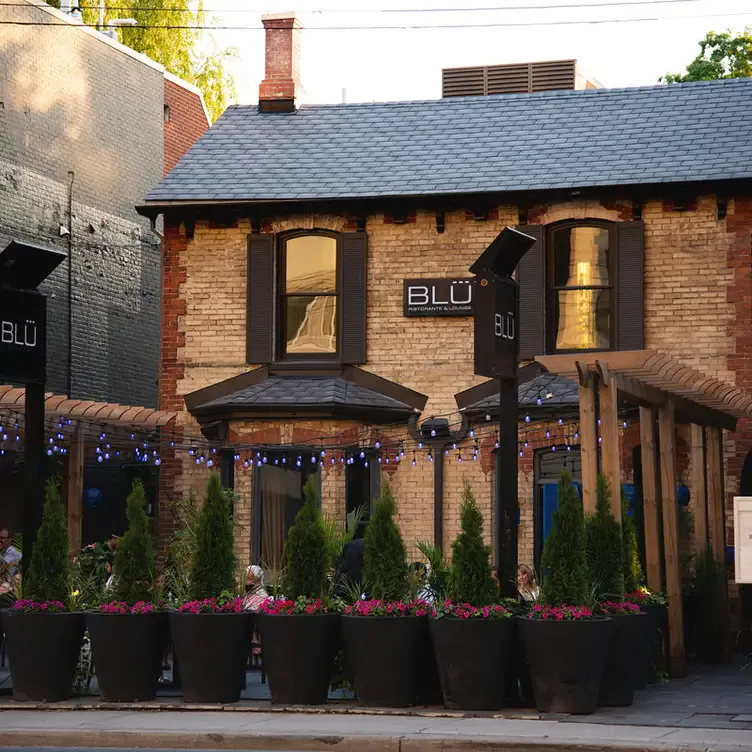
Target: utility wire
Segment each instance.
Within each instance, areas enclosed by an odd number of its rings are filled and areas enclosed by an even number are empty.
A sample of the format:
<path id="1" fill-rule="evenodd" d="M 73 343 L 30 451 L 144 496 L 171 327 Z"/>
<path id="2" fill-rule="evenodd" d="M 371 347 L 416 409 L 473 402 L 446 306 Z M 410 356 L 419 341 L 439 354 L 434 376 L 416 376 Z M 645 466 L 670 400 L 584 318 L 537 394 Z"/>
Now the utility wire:
<path id="1" fill-rule="evenodd" d="M 306 32 L 313 31 L 389 31 L 412 30 L 455 30 L 481 28 L 506 28 L 598 25 L 686 20 L 741 16 L 752 16 L 752 10 L 740 12 L 677 16 L 646 17 L 623 19 L 598 19 L 555 21 L 473 23 L 463 24 L 435 24 L 431 25 L 413 24 L 378 26 L 306 26 Z M 263 31 L 263 26 L 235 25 L 175 24 L 139 24 L 127 28 L 132 29 L 198 30 L 215 31 L 224 30 L 243 31 Z M 45 22 L 27 21 L 0 20 L 0 25 L 70 28 L 92 28 L 91 24 L 79 23 Z"/>
<path id="2" fill-rule="evenodd" d="M 697 3 L 703 0 L 613 0 L 609 2 L 583 3 L 569 3 L 538 5 L 521 5 L 457 8 L 369 8 L 313 9 L 312 14 L 396 14 L 482 12 L 551 10 L 560 9 L 584 9 L 608 7 L 619 7 Z M 106 6 L 105 11 L 140 11 L 174 13 L 197 13 L 196 9 L 172 9 L 161 7 L 150 7 L 122 5 L 118 6 Z M 259 13 L 272 12 L 268 9 L 258 8 L 205 8 L 201 11 L 206 14 L 219 13 Z M 0 7 L 31 7 L 26 3 L 9 3 L 0 3 Z M 97 5 L 78 5 L 82 9 L 99 10 Z"/>

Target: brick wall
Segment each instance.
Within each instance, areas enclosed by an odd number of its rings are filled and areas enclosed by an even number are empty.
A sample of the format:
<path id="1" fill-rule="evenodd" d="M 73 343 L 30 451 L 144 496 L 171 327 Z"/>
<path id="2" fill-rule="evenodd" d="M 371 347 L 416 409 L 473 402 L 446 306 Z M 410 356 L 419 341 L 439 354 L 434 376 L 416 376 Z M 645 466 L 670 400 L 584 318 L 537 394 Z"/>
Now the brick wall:
<path id="1" fill-rule="evenodd" d="M 718 220 L 714 196 L 702 196 L 691 210 L 679 212 L 660 201 L 645 202 L 645 347 L 661 349 L 712 375 L 752 389 L 752 363 L 748 372 L 749 325 L 736 323 L 740 315 L 748 316 L 751 289 L 749 249 L 752 210 L 748 201 L 730 201 L 727 218 Z M 402 314 L 402 282 L 403 278 L 466 275 L 468 266 L 505 226 L 518 224 L 517 207 L 499 206 L 488 221 L 474 221 L 464 210 L 447 213 L 445 233 L 436 233 L 434 213 L 418 211 L 408 224 L 395 224 L 383 215 L 368 216 L 368 370 L 429 396 L 424 416 L 447 414 L 456 421 L 454 394 L 484 380 L 472 374 L 473 327 L 471 318 L 404 318 Z M 187 241 L 180 227 L 170 225 L 166 251 L 172 263 L 165 267 L 166 285 L 175 314 L 165 347 L 178 343 L 169 365 L 176 379 L 163 381 L 162 406 L 177 406 L 185 393 L 245 372 L 245 306 L 248 220 L 241 219 L 231 227 L 218 227 L 197 218 L 193 238 Z M 462 445 L 464 461 L 458 464 L 455 451 L 445 461 L 444 543 L 448 547 L 459 528 L 459 501 L 464 478 L 470 481 L 486 518 L 486 540 L 492 538 L 492 441 L 483 426 L 480 461 L 471 462 L 471 445 Z M 398 501 L 398 520 L 408 544 L 433 537 L 433 467 L 421 453 L 415 468 L 408 461 L 387 471 Z M 529 208 L 530 223 L 547 223 L 563 219 L 594 218 L 616 221 L 632 219 L 632 202 L 571 201 Z M 521 518 L 519 561 L 533 563 L 533 454 L 521 459 L 519 479 Z M 350 218 L 325 214 L 266 218 L 261 232 L 277 232 L 291 228 L 353 229 Z M 345 509 L 340 469 L 323 474 L 324 510 L 341 517 Z M 639 433 L 632 425 L 623 436 L 624 478 L 632 480 L 631 448 L 639 442 Z M 727 440 L 728 471 L 733 470 L 739 437 Z M 248 556 L 250 533 L 243 521 L 238 553 Z M 265 429 L 277 429 L 281 438 L 294 429 L 285 424 L 264 424 Z M 340 430 L 327 423 L 305 428 L 315 431 Z M 187 430 L 197 430 L 188 415 L 183 416 Z M 686 451 L 678 460 L 686 477 Z M 250 493 L 250 481 L 241 481 L 242 493 Z"/>
<path id="2" fill-rule="evenodd" d="M 163 78 L 162 68 L 89 30 L 74 28 L 54 14 L 30 3 L 28 7 L 0 7 L 0 20 L 55 23 L 51 26 L 0 26 L 0 245 L 13 238 L 72 252 L 72 397 L 136 404 L 156 405 L 159 340 L 159 251 L 147 221 L 137 215 L 134 207 L 162 176 L 163 134 L 162 114 Z M 67 386 L 68 334 L 68 270 L 64 263 L 42 288 L 49 295 L 48 390 L 65 393 Z M 71 230 L 70 242 L 59 235 L 61 224 Z M 72 194 L 72 218 L 69 214 L 69 190 Z"/>
<path id="3" fill-rule="evenodd" d="M 183 156 L 208 128 L 209 124 L 200 94 L 191 87 L 164 77 L 164 104 L 169 113 L 169 118 L 165 115 L 164 128 L 164 175 L 170 172 Z"/>

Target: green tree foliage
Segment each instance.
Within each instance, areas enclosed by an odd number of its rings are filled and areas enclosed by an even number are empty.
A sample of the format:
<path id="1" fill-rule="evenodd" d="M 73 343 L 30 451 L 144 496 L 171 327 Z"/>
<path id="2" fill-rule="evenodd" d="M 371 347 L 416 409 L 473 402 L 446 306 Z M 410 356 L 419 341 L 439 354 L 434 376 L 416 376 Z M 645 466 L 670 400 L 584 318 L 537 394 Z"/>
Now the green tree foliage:
<path id="1" fill-rule="evenodd" d="M 128 529 L 119 542 L 113 568 L 115 575 L 113 586 L 113 599 L 132 605 L 140 601 L 151 601 L 154 597 L 154 584 L 156 568 L 156 558 L 149 527 L 149 523 L 145 508 L 146 502 L 143 484 L 139 481 L 134 481 L 132 493 L 128 496 L 126 512 L 128 521 Z"/>
<path id="2" fill-rule="evenodd" d="M 285 583 L 285 595 L 294 599 L 301 597 L 315 598 L 322 597 L 326 591 L 329 556 L 326 537 L 318 502 L 318 497 L 313 476 L 310 476 L 303 489 L 304 503 L 288 533 L 285 549 L 286 566 Z"/>
<path id="3" fill-rule="evenodd" d="M 209 478 L 205 503 L 200 513 L 196 533 L 196 548 L 192 563 L 190 579 L 190 593 L 192 598 L 197 599 L 217 597 L 226 591 L 232 591 L 234 587 L 235 557 L 233 549 L 234 537 L 233 523 L 231 518 L 229 494 L 222 488 L 219 475 L 213 472 Z"/>
<path id="4" fill-rule="evenodd" d="M 67 605 L 71 605 L 71 575 L 69 559 L 69 542 L 66 513 L 60 498 L 59 488 L 56 481 L 48 480 L 46 484 L 46 494 L 42 520 L 32 552 L 31 562 L 24 583 L 24 598 L 43 602 L 51 600 L 59 601 Z"/>
<path id="5" fill-rule="evenodd" d="M 105 8 L 105 23 L 116 18 L 134 18 L 138 23 L 137 27 L 119 29 L 118 34 L 122 43 L 161 64 L 170 72 L 197 86 L 201 91 L 212 120 L 216 120 L 235 96 L 235 82 L 226 69 L 226 61 L 238 54 L 233 48 L 218 49 L 197 27 L 210 25 L 201 0 L 196 4 L 188 0 L 130 0 L 126 3 L 110 0 L 111 9 Z M 84 23 L 94 26 L 98 25 L 99 13 L 96 3 L 81 5 Z M 59 7 L 59 0 L 47 0 L 48 4 Z M 163 28 L 177 25 L 184 28 Z"/>
<path id="6" fill-rule="evenodd" d="M 542 556 L 542 567 L 544 578 L 542 590 L 542 600 L 549 605 L 584 605 L 588 596 L 588 574 L 585 530 L 583 509 L 576 490 L 572 483 L 571 473 L 562 470 L 558 490 L 558 510 L 554 513 L 552 529 L 546 541 Z"/>
<path id="7" fill-rule="evenodd" d="M 408 569 L 405 545 L 398 526 L 393 519 L 396 508 L 395 500 L 389 485 L 384 483 L 379 501 L 375 504 L 373 516 L 365 534 L 365 545 L 363 575 L 365 588 L 371 597 L 389 601 L 399 600 L 407 596 L 409 584 Z"/>
<path id="8" fill-rule="evenodd" d="M 628 514 L 629 507 L 626 495 L 622 489 L 621 499 L 622 513 L 623 566 L 624 588 L 627 593 L 635 592 L 643 585 L 644 575 L 640 559 L 637 532 L 634 518 Z"/>
<path id="9" fill-rule="evenodd" d="M 462 603 L 467 603 L 479 607 L 494 603 L 498 597 L 497 587 L 492 575 L 490 559 L 490 547 L 485 545 L 483 539 L 483 517 L 478 507 L 469 482 L 465 480 L 461 504 L 461 531 L 452 546 L 452 560 L 450 580 L 450 593 L 453 600 Z"/>
<path id="10" fill-rule="evenodd" d="M 586 531 L 588 571 L 591 591 L 596 592 L 601 596 L 620 601 L 624 595 L 623 560 L 623 547 L 621 526 L 614 516 L 611 507 L 612 494 L 609 482 L 605 475 L 599 473 L 597 478 L 595 514 L 586 517 L 585 526 Z"/>
<path id="11" fill-rule="evenodd" d="M 722 33 L 710 32 L 699 42 L 701 50 L 697 57 L 688 65 L 685 74 L 667 74 L 658 80 L 664 83 L 672 83 L 752 77 L 752 26 L 740 33 L 733 36 L 730 30 Z"/>

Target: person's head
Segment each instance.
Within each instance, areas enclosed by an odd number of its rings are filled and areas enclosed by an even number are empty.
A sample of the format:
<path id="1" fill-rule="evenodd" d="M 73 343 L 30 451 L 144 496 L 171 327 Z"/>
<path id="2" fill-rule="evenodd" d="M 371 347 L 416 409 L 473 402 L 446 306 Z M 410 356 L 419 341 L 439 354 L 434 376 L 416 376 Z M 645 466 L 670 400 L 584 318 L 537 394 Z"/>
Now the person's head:
<path id="1" fill-rule="evenodd" d="M 7 528 L 0 528 L 0 550 L 6 550 L 10 546 L 12 538 L 12 531 Z"/>
<path id="2" fill-rule="evenodd" d="M 247 586 L 251 588 L 255 588 L 263 585 L 263 573 L 262 568 L 256 565 L 252 565 L 247 568 Z"/>
<path id="3" fill-rule="evenodd" d="M 427 568 L 425 563 L 421 562 L 414 562 L 410 564 L 410 572 L 419 578 L 424 578 L 427 574 Z"/>
<path id="4" fill-rule="evenodd" d="M 520 587 L 531 588 L 535 586 L 535 575 L 531 567 L 524 564 L 518 565 L 518 583 Z"/>
<path id="5" fill-rule="evenodd" d="M 114 535 L 108 540 L 106 544 L 108 549 L 112 552 L 116 553 L 119 542 L 119 537 Z"/>

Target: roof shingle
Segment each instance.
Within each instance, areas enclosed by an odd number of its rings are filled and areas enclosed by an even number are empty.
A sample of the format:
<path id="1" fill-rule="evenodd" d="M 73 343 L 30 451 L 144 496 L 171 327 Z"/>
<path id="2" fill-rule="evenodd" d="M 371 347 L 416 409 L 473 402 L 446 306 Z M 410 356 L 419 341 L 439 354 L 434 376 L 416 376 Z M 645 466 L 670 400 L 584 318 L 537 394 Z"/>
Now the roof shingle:
<path id="1" fill-rule="evenodd" d="M 532 190 L 752 177 L 752 78 L 622 89 L 608 89 L 455 98 L 418 102 L 305 106 L 290 114 L 259 114 L 257 106 L 232 106 L 146 198 L 146 202 L 218 200 L 295 200 Z"/>

